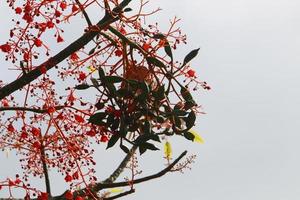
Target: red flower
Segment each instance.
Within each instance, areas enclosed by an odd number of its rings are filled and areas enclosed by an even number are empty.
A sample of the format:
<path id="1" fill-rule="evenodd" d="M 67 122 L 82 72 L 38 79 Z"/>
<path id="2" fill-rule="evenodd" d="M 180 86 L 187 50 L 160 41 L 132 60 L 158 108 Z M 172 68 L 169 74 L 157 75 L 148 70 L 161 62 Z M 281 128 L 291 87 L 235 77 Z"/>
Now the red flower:
<path id="1" fill-rule="evenodd" d="M 16 179 L 15 181 L 15 185 L 16 183 L 17 185 L 21 183 L 21 180 L 20 179 Z"/>
<path id="2" fill-rule="evenodd" d="M 60 17 L 61 16 L 61 12 L 57 10 L 56 10 L 54 14 L 56 17 Z"/>
<path id="3" fill-rule="evenodd" d="M 8 107 L 9 105 L 8 101 L 6 100 L 2 100 L 3 107 Z"/>
<path id="4" fill-rule="evenodd" d="M 107 142 L 109 140 L 107 136 L 106 135 L 102 135 L 100 139 L 101 142 Z"/>
<path id="5" fill-rule="evenodd" d="M 51 21 L 49 21 L 45 24 L 48 26 L 46 27 L 50 29 L 54 27 L 54 23 Z"/>
<path id="6" fill-rule="evenodd" d="M 28 136 L 27 132 L 24 131 L 22 132 L 20 137 L 23 139 L 26 139 Z"/>
<path id="7" fill-rule="evenodd" d="M 60 5 L 59 5 L 62 10 L 66 9 L 67 5 L 65 2 L 61 2 Z"/>
<path id="8" fill-rule="evenodd" d="M 19 7 L 15 8 L 16 15 L 17 14 L 21 14 L 22 12 L 22 8 L 20 7 Z"/>
<path id="9" fill-rule="evenodd" d="M 77 11 L 78 9 L 78 7 L 74 4 L 73 3 L 72 10 L 73 13 Z"/>
<path id="10" fill-rule="evenodd" d="M 96 134 L 97 133 L 93 130 L 90 130 L 86 132 L 87 135 L 91 137 L 95 136 Z"/>
<path id="11" fill-rule="evenodd" d="M 43 200 L 48 200 L 48 193 L 44 192 L 41 192 L 41 193 L 38 199 Z"/>
<path id="12" fill-rule="evenodd" d="M 28 4 L 26 4 L 24 8 L 24 12 L 27 13 L 29 13 L 32 9 L 32 7 Z"/>
<path id="13" fill-rule="evenodd" d="M 76 196 L 75 200 L 84 200 L 84 198 L 80 196 Z"/>
<path id="14" fill-rule="evenodd" d="M 65 194 L 65 198 L 69 200 L 73 199 L 73 193 L 72 192 L 68 190 Z"/>
<path id="15" fill-rule="evenodd" d="M 68 101 L 70 102 L 74 102 L 76 99 L 73 94 L 72 92 L 68 97 Z"/>
<path id="16" fill-rule="evenodd" d="M 7 129 L 9 132 L 13 132 L 15 129 L 13 125 L 11 124 L 9 124 L 7 128 Z"/>
<path id="17" fill-rule="evenodd" d="M 8 44 L 4 44 L 0 46 L 0 48 L 3 52 L 7 52 L 6 53 L 11 51 L 11 46 Z"/>
<path id="18" fill-rule="evenodd" d="M 48 113 L 52 113 L 56 111 L 55 107 L 50 107 L 47 109 Z"/>
<path id="19" fill-rule="evenodd" d="M 82 71 L 79 75 L 79 79 L 82 81 L 86 79 L 86 74 L 83 72 Z"/>
<path id="20" fill-rule="evenodd" d="M 122 51 L 118 49 L 114 52 L 116 56 L 121 57 L 123 53 L 122 52 Z"/>
<path id="21" fill-rule="evenodd" d="M 77 170 L 72 176 L 73 179 L 79 179 L 79 175 Z"/>
<path id="22" fill-rule="evenodd" d="M 32 147 L 36 149 L 40 149 L 41 145 L 38 141 L 35 141 L 32 145 Z"/>
<path id="23" fill-rule="evenodd" d="M 64 178 L 66 182 L 71 182 L 73 180 L 72 175 L 71 177 L 68 173 L 65 178 Z"/>
<path id="24" fill-rule="evenodd" d="M 46 74 L 47 70 L 47 69 L 44 65 L 40 67 L 40 71 L 42 74 Z"/>
<path id="25" fill-rule="evenodd" d="M 32 126 L 31 132 L 35 137 L 39 137 L 41 133 L 40 130 L 40 129 L 33 127 Z"/>
<path id="26" fill-rule="evenodd" d="M 80 58 L 79 57 L 76 53 L 72 53 L 70 56 L 70 58 L 72 61 L 76 61 Z"/>
<path id="27" fill-rule="evenodd" d="M 29 53 L 27 52 L 26 51 L 23 55 L 23 57 L 24 61 L 28 61 L 29 59 Z"/>
<path id="28" fill-rule="evenodd" d="M 84 118 L 79 115 L 75 115 L 75 120 L 80 123 L 83 123 L 85 121 Z"/>
<path id="29" fill-rule="evenodd" d="M 191 69 L 187 71 L 187 76 L 190 77 L 195 77 L 195 71 Z"/>
<path id="30" fill-rule="evenodd" d="M 40 39 L 36 38 L 34 41 L 34 45 L 36 45 L 38 47 L 42 46 L 43 43 L 42 42 Z"/>
<path id="31" fill-rule="evenodd" d="M 63 42 L 64 40 L 59 34 L 57 38 L 57 43 Z"/>
<path id="32" fill-rule="evenodd" d="M 151 46 L 150 44 L 146 43 L 144 43 L 142 47 L 145 51 L 148 51 Z"/>

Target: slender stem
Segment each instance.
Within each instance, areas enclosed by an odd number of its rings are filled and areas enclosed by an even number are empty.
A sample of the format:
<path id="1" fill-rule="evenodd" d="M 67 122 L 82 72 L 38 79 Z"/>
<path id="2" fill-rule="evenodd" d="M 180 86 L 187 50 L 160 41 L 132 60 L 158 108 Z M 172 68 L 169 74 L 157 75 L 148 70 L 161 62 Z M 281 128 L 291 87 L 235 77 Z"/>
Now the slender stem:
<path id="1" fill-rule="evenodd" d="M 121 193 L 117 195 L 110 197 L 102 199 L 105 200 L 113 200 L 118 198 L 123 197 L 130 194 L 134 193 L 135 191 L 136 190 L 132 189 L 131 190 Z"/>
<path id="2" fill-rule="evenodd" d="M 49 177 L 48 170 L 46 162 L 45 149 L 43 144 L 41 143 L 42 144 L 41 149 L 41 157 L 43 168 L 43 170 L 45 178 L 46 191 L 51 198 L 51 190 L 50 181 Z"/>

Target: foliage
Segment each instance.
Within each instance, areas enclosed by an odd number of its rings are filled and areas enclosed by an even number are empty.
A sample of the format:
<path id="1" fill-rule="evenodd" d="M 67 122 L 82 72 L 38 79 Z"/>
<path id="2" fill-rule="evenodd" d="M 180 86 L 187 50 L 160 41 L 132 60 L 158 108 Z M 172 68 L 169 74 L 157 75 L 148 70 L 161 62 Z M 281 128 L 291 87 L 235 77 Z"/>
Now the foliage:
<path id="1" fill-rule="evenodd" d="M 161 31 L 157 24 L 146 24 L 146 19 L 160 10 L 160 8 L 149 13 L 142 11 L 147 3 L 141 0 L 138 9 L 127 7 L 131 0 L 103 0 L 99 1 L 91 0 L 82 1 L 76 0 L 39 0 L 8 0 L 9 7 L 15 12 L 15 25 L 10 31 L 10 39 L 1 45 L 0 50 L 6 55 L 6 60 L 14 64 L 17 75 L 15 80 L 6 84 L 1 81 L 0 96 L 1 101 L 0 114 L 0 148 L 14 150 L 19 154 L 23 175 L 0 182 L 1 188 L 24 188 L 27 199 L 37 195 L 39 199 L 53 198 L 51 194 L 48 172 L 49 167 L 56 169 L 64 175 L 64 180 L 70 184 L 70 190 L 54 198 L 68 199 L 98 198 L 111 199 L 118 198 L 134 192 L 133 184 L 150 180 L 161 176 L 170 171 L 176 171 L 176 165 L 186 152 L 170 163 L 172 151 L 170 143 L 165 142 L 165 154 L 169 164 L 164 170 L 152 176 L 136 179 L 135 175 L 139 174 L 133 161 L 136 157 L 135 150 L 139 149 L 140 154 L 150 151 L 160 150 L 155 144 L 175 135 L 194 141 L 203 142 L 200 136 L 190 129 L 194 126 L 197 113 L 201 113 L 201 107 L 197 105 L 190 91 L 201 87 L 208 90 L 211 88 L 205 83 L 198 80 L 195 72 L 189 64 L 197 56 L 199 49 L 192 50 L 179 62 L 174 60 L 174 52 L 179 44 L 186 43 L 186 37 L 177 26 L 179 19 L 175 18 L 170 21 L 170 28 L 165 32 Z M 95 166 L 93 141 L 100 145 L 106 144 L 107 149 L 117 146 L 125 152 L 126 156 L 117 168 L 107 180 L 99 182 L 95 174 Z M 69 30 L 64 28 L 66 23 L 72 23 L 72 18 L 77 18 L 82 14 L 88 25 L 80 37 L 54 56 L 51 49 L 64 42 L 64 32 Z M 39 188 L 30 187 L 30 175 L 44 177 L 47 190 L 42 192 Z M 88 8 L 97 8 L 103 12 L 103 18 L 93 25 L 87 13 Z M 125 182 L 113 183 L 123 170 L 129 166 L 133 173 L 131 179 Z M 131 186 L 129 192 L 118 189 L 100 194 L 100 190 L 116 187 Z M 178 170 L 184 169 L 192 160 L 188 160 L 179 166 Z M 55 45 L 49 36 L 54 33 Z M 111 197 L 114 191 L 121 193 Z"/>

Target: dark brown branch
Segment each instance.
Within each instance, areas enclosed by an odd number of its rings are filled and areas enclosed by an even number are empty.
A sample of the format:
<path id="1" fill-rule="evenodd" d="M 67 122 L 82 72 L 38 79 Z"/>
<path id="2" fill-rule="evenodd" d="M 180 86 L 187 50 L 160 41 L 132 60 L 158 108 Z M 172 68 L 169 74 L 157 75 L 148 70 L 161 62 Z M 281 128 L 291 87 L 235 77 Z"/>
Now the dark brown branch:
<path id="1" fill-rule="evenodd" d="M 16 80 L 6 85 L 0 89 L 0 100 L 6 97 L 14 92 L 19 89 L 20 89 L 42 75 L 42 71 L 47 70 L 47 71 L 51 69 L 59 63 L 66 59 L 69 56 L 83 47 L 93 39 L 99 32 L 97 31 L 87 31 L 83 35 L 60 52 L 43 63 L 31 71 L 26 74 L 24 74 Z M 110 14 L 108 15 L 106 14 L 97 24 L 98 28 L 101 30 L 119 19 L 118 16 L 115 17 Z M 132 0 L 123 0 L 118 6 L 113 9 L 114 13 L 120 13 Z"/>
<path id="2" fill-rule="evenodd" d="M 43 144 L 41 148 L 41 158 L 43 167 L 43 171 L 45 178 L 46 191 L 48 194 L 50 198 L 52 196 L 51 193 L 50 179 L 49 178 L 48 170 L 46 162 L 46 159 L 44 146 Z M 42 142 L 40 143 L 42 144 Z"/>
<path id="3" fill-rule="evenodd" d="M 136 190 L 132 189 L 131 190 L 121 193 L 117 195 L 110 197 L 102 199 L 105 200 L 113 200 L 118 198 L 123 197 L 130 194 L 134 193 L 135 191 Z"/>
<path id="4" fill-rule="evenodd" d="M 125 157 L 115 171 L 106 179 L 101 183 L 105 184 L 109 184 L 114 182 L 120 175 L 124 170 L 124 169 L 127 165 L 127 164 L 130 160 L 130 159 L 133 155 L 137 148 L 137 146 L 133 146 L 130 151 Z"/>
<path id="5" fill-rule="evenodd" d="M 87 22 L 88 26 L 92 26 L 92 23 L 87 13 L 82 5 L 79 0 L 75 0 L 79 7 L 85 18 Z"/>
<path id="6" fill-rule="evenodd" d="M 155 174 L 138 179 L 134 180 L 130 182 L 126 181 L 125 182 L 121 182 L 106 184 L 100 183 L 96 184 L 94 188 L 92 189 L 95 191 L 99 191 L 103 189 L 109 188 L 120 187 L 128 186 L 132 184 L 136 184 L 148 181 L 153 179 L 158 178 L 164 175 L 170 171 L 187 153 L 187 151 L 185 151 L 176 159 L 167 167 L 161 171 Z"/>
<path id="7" fill-rule="evenodd" d="M 49 111 L 46 109 L 40 109 L 34 108 L 18 107 L 0 107 L 0 112 L 3 111 L 27 111 L 37 113 L 44 114 L 42 113 L 46 113 Z M 59 110 L 65 107 L 66 106 L 58 106 L 54 107 L 56 109 L 54 110 Z"/>

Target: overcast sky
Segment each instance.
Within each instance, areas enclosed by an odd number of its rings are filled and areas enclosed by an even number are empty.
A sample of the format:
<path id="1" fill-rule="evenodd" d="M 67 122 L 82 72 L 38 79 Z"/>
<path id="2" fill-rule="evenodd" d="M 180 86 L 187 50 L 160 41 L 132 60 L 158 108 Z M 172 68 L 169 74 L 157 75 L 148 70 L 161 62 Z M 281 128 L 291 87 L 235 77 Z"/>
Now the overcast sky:
<path id="1" fill-rule="evenodd" d="M 193 66 L 200 78 L 207 81 L 213 87 L 210 92 L 198 91 L 197 100 L 204 108 L 207 114 L 199 117 L 196 129 L 206 141 L 204 145 L 195 144 L 179 140 L 173 141 L 174 155 L 179 155 L 181 151 L 187 149 L 198 156 L 191 171 L 187 170 L 184 174 L 170 174 L 158 180 L 154 180 L 137 187 L 137 193 L 122 199 L 124 200 L 139 199 L 147 200 L 160 199 L 246 200 L 291 200 L 300 199 L 300 131 L 300 94 L 299 90 L 300 82 L 299 76 L 300 58 L 299 54 L 300 40 L 300 16 L 299 11 L 300 1 L 292 0 L 189 0 L 182 1 L 169 0 L 150 0 L 151 6 L 164 8 L 157 19 L 160 23 L 166 23 L 168 19 L 175 15 L 181 18 L 181 27 L 188 36 L 188 44 L 181 49 L 184 55 L 191 49 L 201 47 L 200 55 L 193 61 Z M 145 175 L 163 168 L 162 159 L 152 160 L 151 156 L 161 158 L 161 151 L 142 157 L 140 163 Z M 1 154 L 1 179 L 11 173 L 14 166 L 3 166 L 6 158 Z M 54 188 L 63 191 L 60 184 L 55 184 Z M 1 27 L 1 36 L 5 29 Z M 3 12 L 0 7 L 1 16 L 3 18 Z M 101 174 L 101 167 L 97 173 Z M 2 74 L 0 80 L 6 75 Z"/>

